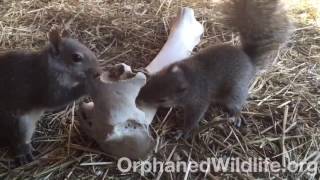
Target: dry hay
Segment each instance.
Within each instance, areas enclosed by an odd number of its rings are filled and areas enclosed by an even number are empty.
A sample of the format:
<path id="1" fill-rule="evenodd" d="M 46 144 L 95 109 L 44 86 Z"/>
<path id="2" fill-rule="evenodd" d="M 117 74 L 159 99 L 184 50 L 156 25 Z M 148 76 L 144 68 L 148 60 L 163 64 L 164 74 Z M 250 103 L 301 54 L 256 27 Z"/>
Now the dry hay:
<path id="1" fill-rule="evenodd" d="M 319 8 L 318 0 L 290 0 L 289 4 L 290 14 L 297 25 L 297 29 L 287 47 L 282 48 L 279 54 L 279 58 L 270 71 L 258 77 L 252 87 L 247 106 L 242 111 L 247 123 L 246 128 L 238 130 L 220 118 L 222 114 L 214 108 L 210 110 L 200 124 L 201 130 L 192 140 L 188 141 L 181 140 L 177 141 L 171 138 L 172 122 L 177 119 L 181 119 L 181 112 L 164 109 L 159 112 L 154 122 L 153 127 L 158 144 L 153 156 L 160 160 L 188 160 L 201 161 L 208 157 L 239 157 L 244 160 L 253 157 L 269 158 L 273 161 L 281 162 L 286 159 L 299 162 L 320 149 L 320 49 Z M 182 6 L 189 6 L 195 9 L 198 20 L 202 21 L 205 27 L 205 32 L 199 47 L 205 47 L 211 44 L 223 42 L 236 43 L 237 39 L 232 33 L 215 22 L 216 16 L 215 4 L 211 1 L 154 1 L 146 0 L 106 1 L 92 0 L 88 1 L 80 0 L 0 0 L 0 41 L 1 51 L 12 49 L 37 49 L 43 46 L 46 40 L 46 33 L 52 24 L 68 23 L 73 36 L 79 39 L 96 52 L 103 66 L 121 62 L 125 62 L 136 68 L 145 66 L 159 51 L 166 39 L 171 18 L 175 15 L 178 8 Z M 37 179 L 53 179 L 57 178 L 74 179 L 103 179 L 107 178 L 114 179 L 181 179 L 188 177 L 187 179 L 219 179 L 223 178 L 238 179 L 253 179 L 257 177 L 274 178 L 278 179 L 285 177 L 292 179 L 300 178 L 304 179 L 313 178 L 302 173 L 214 173 L 151 173 L 143 175 L 136 173 L 121 174 L 116 168 L 116 162 L 100 151 L 91 140 L 80 135 L 78 128 L 77 103 L 62 111 L 45 115 L 39 124 L 34 139 L 33 144 L 38 154 L 35 161 L 19 168 L 9 170 L 6 163 L 9 159 L 7 149 L 1 149 L 0 178 Z"/>

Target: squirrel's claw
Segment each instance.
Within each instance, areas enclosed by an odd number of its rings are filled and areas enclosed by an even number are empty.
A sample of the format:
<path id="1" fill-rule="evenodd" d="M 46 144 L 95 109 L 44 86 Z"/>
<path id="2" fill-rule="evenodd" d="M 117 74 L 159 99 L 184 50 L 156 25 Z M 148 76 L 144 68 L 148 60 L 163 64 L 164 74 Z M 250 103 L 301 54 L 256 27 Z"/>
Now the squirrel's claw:
<path id="1" fill-rule="evenodd" d="M 230 123 L 232 123 L 235 127 L 239 129 L 240 127 L 241 129 L 241 127 L 246 125 L 245 120 L 245 119 L 240 116 L 242 115 L 238 115 L 238 116 L 229 117 L 228 119 Z"/>
<path id="2" fill-rule="evenodd" d="M 30 151 L 29 153 L 22 155 L 17 156 L 14 160 L 14 167 L 18 167 L 29 163 L 33 161 L 34 159 L 34 157 L 32 153 Z"/>
<path id="3" fill-rule="evenodd" d="M 183 138 L 184 134 L 183 130 L 177 130 L 173 132 L 173 139 L 177 141 L 178 140 L 181 138 Z"/>

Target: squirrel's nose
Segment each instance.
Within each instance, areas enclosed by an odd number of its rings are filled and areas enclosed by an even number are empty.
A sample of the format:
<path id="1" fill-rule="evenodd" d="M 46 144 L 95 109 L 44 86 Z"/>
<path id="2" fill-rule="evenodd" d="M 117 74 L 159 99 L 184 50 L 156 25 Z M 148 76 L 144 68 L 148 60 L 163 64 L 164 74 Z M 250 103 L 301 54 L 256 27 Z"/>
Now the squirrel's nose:
<path id="1" fill-rule="evenodd" d="M 138 96 L 135 101 L 136 105 L 138 106 L 142 106 L 143 105 L 143 101 L 141 100 L 139 96 Z"/>
<path id="2" fill-rule="evenodd" d="M 93 78 L 95 78 L 95 79 L 99 77 L 100 77 L 101 73 L 102 72 L 98 71 L 93 74 Z"/>
<path id="3" fill-rule="evenodd" d="M 92 68 L 88 69 L 88 75 L 95 79 L 99 78 L 102 73 L 102 69 L 99 67 L 95 68 Z"/>

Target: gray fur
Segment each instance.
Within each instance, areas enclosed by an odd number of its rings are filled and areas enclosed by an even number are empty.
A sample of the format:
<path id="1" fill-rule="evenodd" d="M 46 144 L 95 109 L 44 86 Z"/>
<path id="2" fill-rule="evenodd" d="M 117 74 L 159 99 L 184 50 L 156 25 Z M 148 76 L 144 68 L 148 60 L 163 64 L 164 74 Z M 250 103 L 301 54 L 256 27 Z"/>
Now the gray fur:
<path id="1" fill-rule="evenodd" d="M 10 145 L 14 154 L 18 159 L 18 164 L 26 163 L 32 159 L 31 148 L 30 142 L 37 122 L 45 110 L 60 108 L 77 99 L 86 94 L 86 78 L 93 75 L 99 71 L 94 53 L 76 40 L 68 37 L 61 37 L 58 30 L 53 28 L 49 33 L 49 45 L 37 52 L 26 52 L 16 51 L 5 53 L 0 55 L 0 89 L 0 139 Z M 82 58 L 80 62 L 75 60 L 75 54 L 79 54 Z"/>
<path id="2" fill-rule="evenodd" d="M 185 60 L 170 65 L 154 75 L 152 75 L 147 83 L 141 90 L 137 99 L 138 103 L 160 106 L 175 106 L 183 108 L 185 117 L 182 126 L 186 137 L 192 129 L 196 127 L 211 103 L 222 107 L 228 112 L 230 116 L 234 116 L 239 122 L 241 108 L 245 104 L 248 94 L 248 90 L 250 82 L 254 78 L 260 63 L 270 62 L 273 59 L 264 59 L 261 57 L 268 57 L 267 55 L 278 49 L 281 44 L 284 43 L 289 35 L 289 30 L 290 24 L 286 14 L 279 14 L 278 10 L 279 2 L 276 0 L 232 0 L 232 3 L 225 4 L 224 22 L 231 27 L 240 32 L 241 42 L 244 48 L 239 48 L 227 45 L 217 45 L 209 48 Z"/>

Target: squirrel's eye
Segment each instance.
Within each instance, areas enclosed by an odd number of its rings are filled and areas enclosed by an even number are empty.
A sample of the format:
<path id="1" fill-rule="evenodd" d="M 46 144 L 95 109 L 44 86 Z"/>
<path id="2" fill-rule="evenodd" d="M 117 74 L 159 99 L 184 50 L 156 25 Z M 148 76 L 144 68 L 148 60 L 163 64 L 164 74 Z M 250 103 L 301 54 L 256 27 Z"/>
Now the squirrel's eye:
<path id="1" fill-rule="evenodd" d="M 73 62 L 78 63 L 82 61 L 83 59 L 81 54 L 75 53 L 73 54 L 72 55 L 72 60 Z"/>
<path id="2" fill-rule="evenodd" d="M 167 100 L 167 98 L 162 98 L 158 100 L 158 103 L 165 103 Z"/>
<path id="3" fill-rule="evenodd" d="M 180 87 L 176 89 L 176 93 L 179 94 L 185 92 L 187 89 L 187 87 Z"/>

